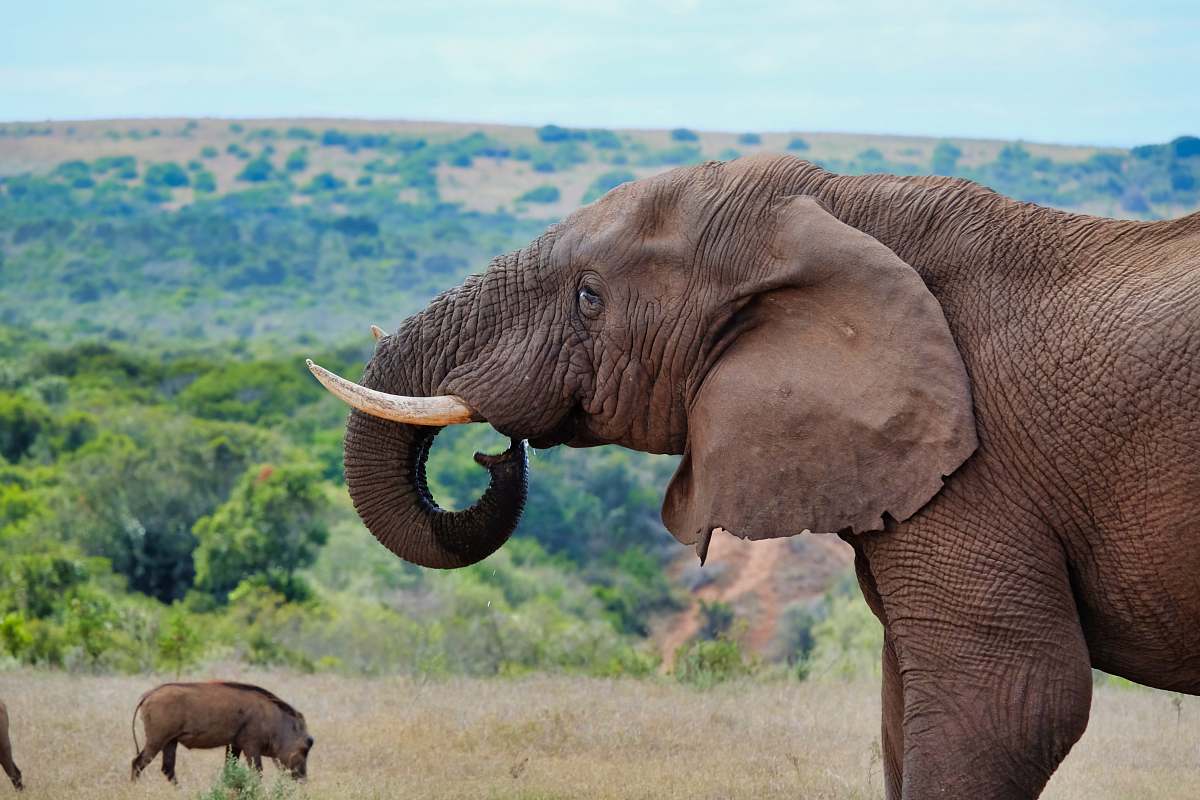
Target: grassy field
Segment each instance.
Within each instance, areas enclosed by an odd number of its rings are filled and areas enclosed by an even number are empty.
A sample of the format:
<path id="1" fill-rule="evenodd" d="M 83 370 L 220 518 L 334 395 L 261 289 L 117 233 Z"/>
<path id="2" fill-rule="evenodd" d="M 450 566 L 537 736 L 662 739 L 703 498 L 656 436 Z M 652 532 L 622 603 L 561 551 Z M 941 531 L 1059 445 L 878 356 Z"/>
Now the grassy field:
<path id="1" fill-rule="evenodd" d="M 876 683 L 760 683 L 728 685 L 703 693 L 664 682 L 535 677 L 518 680 L 454 680 L 422 683 L 406 679 L 369 680 L 253 673 L 236 676 L 270 687 L 304 711 L 317 742 L 310 761 L 310 782 L 296 794 L 302 798 L 726 798 L 853 798 L 882 796 L 878 751 Z M 0 674 L 0 694 L 10 706 L 16 759 L 24 772 L 30 800 L 194 797 L 209 787 L 221 767 L 219 751 L 179 751 L 179 793 L 163 780 L 156 760 L 138 785 L 128 783 L 129 763 L 134 754 L 129 718 L 140 693 L 155 684 L 153 679 L 14 672 Z M 1060 800 L 1115 798 L 1193 798 L 1200 795 L 1200 700 L 1147 691 L 1102 687 L 1096 693 L 1091 726 L 1043 796 Z M 274 766 L 267 769 L 268 784 L 277 779 Z"/>

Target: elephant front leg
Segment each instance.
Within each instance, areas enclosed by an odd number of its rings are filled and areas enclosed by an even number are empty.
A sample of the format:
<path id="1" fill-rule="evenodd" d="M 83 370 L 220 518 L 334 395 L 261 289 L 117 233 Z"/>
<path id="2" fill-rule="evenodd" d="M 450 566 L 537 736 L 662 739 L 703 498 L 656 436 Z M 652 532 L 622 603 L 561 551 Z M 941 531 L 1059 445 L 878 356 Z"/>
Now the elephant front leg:
<path id="1" fill-rule="evenodd" d="M 974 541 L 953 541 L 951 532 L 923 547 L 916 530 L 906 541 L 902 535 L 873 538 L 867 553 L 887 623 L 884 654 L 883 741 L 888 797 L 1008 800 L 1035 798 L 1087 725 L 1092 689 L 1089 657 L 1065 567 L 1050 550 L 1035 549 L 1036 532 L 1009 547 L 1000 533 L 988 537 L 988 549 L 974 549 Z"/>
<path id="2" fill-rule="evenodd" d="M 904 698 L 896 650 L 890 637 L 885 636 L 882 658 L 882 719 L 881 746 L 886 800 L 901 800 L 903 785 L 903 734 Z"/>

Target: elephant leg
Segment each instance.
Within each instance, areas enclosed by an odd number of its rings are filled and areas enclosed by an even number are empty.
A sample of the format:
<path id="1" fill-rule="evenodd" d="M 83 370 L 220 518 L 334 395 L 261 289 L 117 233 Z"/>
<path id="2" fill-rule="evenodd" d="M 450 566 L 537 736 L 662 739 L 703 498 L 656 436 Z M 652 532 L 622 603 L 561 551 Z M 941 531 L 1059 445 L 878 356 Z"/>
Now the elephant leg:
<path id="1" fill-rule="evenodd" d="M 881 758 L 884 774 L 885 798 L 889 800 L 900 800 L 902 788 L 903 741 L 903 692 L 895 643 L 892 637 L 886 633 L 882 652 L 882 690 Z M 887 629 L 886 614 L 866 552 L 865 544 L 857 537 L 846 535 L 841 537 L 854 548 L 856 577 L 866 602 L 881 624 Z"/>
<path id="2" fill-rule="evenodd" d="M 254 769 L 261 775 L 263 772 L 263 767 L 262 758 L 260 754 L 255 754 L 251 759 Z"/>
<path id="3" fill-rule="evenodd" d="M 1071 589 L 1065 557 L 1054 536 L 1018 525 L 1012 515 L 995 515 L 1007 528 L 994 530 L 983 521 L 972 520 L 959 528 L 941 524 L 927 531 L 915 526 L 872 537 L 865 550 L 886 620 L 884 739 L 888 751 L 903 753 L 899 765 L 890 767 L 889 792 L 896 792 L 891 780 L 900 780 L 900 798 L 944 797 L 977 800 L 1025 800 L 1036 796 L 1086 727 L 1092 695 L 1090 660 Z"/>
<path id="4" fill-rule="evenodd" d="M 882 714 L 881 753 L 884 775 L 885 799 L 890 800 L 900 800 L 903 786 L 903 717 L 904 713 L 903 692 L 897 654 L 890 637 L 885 636 L 882 657 Z"/>
<path id="5" fill-rule="evenodd" d="M 164 775 L 171 783 L 176 784 L 175 764 L 178 741 L 173 739 L 162 749 L 162 771 Z"/>

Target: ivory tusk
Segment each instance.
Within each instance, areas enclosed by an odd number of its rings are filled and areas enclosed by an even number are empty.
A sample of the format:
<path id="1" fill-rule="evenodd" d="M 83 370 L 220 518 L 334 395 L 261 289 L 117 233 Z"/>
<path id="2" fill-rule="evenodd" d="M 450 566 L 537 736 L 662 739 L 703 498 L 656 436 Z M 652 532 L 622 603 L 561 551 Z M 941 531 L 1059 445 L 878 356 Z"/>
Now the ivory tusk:
<path id="1" fill-rule="evenodd" d="M 352 407 L 372 416 L 409 424 L 431 426 L 442 426 L 484 421 L 461 399 L 452 395 L 429 397 L 409 397 L 389 394 L 370 389 L 346 380 L 314 363 L 311 359 L 305 359 L 308 368 L 321 384 L 334 395 Z"/>
<path id="2" fill-rule="evenodd" d="M 376 341 L 380 340 L 382 338 L 386 335 L 385 331 L 377 325 L 370 325 L 370 330 L 373 337 Z"/>

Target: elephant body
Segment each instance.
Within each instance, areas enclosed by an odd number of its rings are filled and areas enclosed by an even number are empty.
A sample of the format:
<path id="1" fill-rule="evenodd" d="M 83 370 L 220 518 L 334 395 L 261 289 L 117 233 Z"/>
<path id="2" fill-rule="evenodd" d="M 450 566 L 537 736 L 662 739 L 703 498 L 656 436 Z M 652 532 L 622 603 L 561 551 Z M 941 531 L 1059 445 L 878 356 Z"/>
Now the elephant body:
<path id="1" fill-rule="evenodd" d="M 7 709 L 4 703 L 0 701 L 0 766 L 11 781 L 15 789 L 19 791 L 23 789 L 22 775 L 13 760 L 11 743 L 9 731 L 9 719 Z"/>
<path id="2" fill-rule="evenodd" d="M 1200 383 L 1200 213 L 1162 223 L 1107 220 L 1019 203 L 965 180 L 932 177 L 838 176 L 792 157 L 766 156 L 689 168 L 624 185 L 442 297 L 381 341 L 362 383 L 388 394 L 455 396 L 503 433 L 541 446 L 615 444 L 685 456 L 663 502 L 666 527 L 703 556 L 714 527 L 753 539 L 815 531 L 838 534 L 853 547 L 859 586 L 884 628 L 882 741 L 888 797 L 1026 798 L 1036 796 L 1087 725 L 1093 666 L 1150 686 L 1200 694 Z M 510 534 L 524 497 L 524 451 L 506 454 L 507 475 L 492 462 L 492 495 L 469 519 L 437 510 L 423 484 L 424 457 L 433 429 L 378 419 L 369 408 L 351 412 L 346 459 L 351 495 L 368 526 L 400 556 L 433 566 L 458 566 L 486 556 Z"/>
<path id="3" fill-rule="evenodd" d="M 178 745 L 193 749 L 226 748 L 227 754 L 236 759 L 242 754 L 261 772 L 263 756 L 274 759 L 297 779 L 306 777 L 307 757 L 313 745 L 303 715 L 269 691 L 249 684 L 215 681 L 202 683 L 168 683 L 151 690 L 141 697 L 133 715 L 134 742 L 138 752 L 132 764 L 131 775 L 135 781 L 161 750 L 163 755 L 162 770 L 168 780 L 175 783 L 175 758 Z M 144 748 L 138 745 L 135 722 L 140 711 L 147 739 Z"/>

